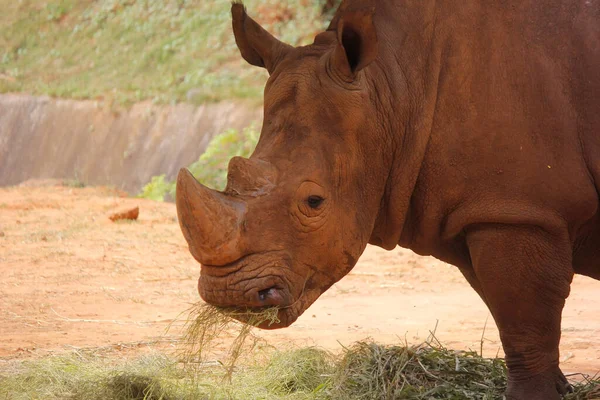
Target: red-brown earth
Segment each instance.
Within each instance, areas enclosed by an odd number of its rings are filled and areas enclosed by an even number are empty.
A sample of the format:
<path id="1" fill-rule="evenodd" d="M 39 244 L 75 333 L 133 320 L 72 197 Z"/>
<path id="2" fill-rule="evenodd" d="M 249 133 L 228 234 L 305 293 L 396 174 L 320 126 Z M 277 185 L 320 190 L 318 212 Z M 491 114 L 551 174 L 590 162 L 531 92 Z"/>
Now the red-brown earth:
<path id="1" fill-rule="evenodd" d="M 127 197 L 123 193 L 105 188 L 71 188 L 52 182 L 29 182 L 23 186 L 0 189 L 0 361 L 43 355 L 84 347 L 106 347 L 118 351 L 141 351 L 150 347 L 171 347 L 177 341 L 177 328 L 165 333 L 166 326 L 192 303 L 199 300 L 196 288 L 199 266 L 190 255 L 177 223 L 175 205 Z M 290 328 L 276 331 L 263 331 L 259 334 L 274 346 L 316 345 L 337 351 L 354 341 L 370 337 L 380 342 L 419 344 L 437 324 L 436 337 L 447 346 L 456 349 L 480 349 L 482 333 L 484 356 L 502 354 L 497 330 L 485 306 L 455 268 L 429 257 L 421 257 L 401 248 L 389 252 L 370 246 L 354 270 L 326 293 Z M 564 313 L 561 359 L 564 371 L 596 374 L 600 369 L 600 282 L 576 276 Z M 111 222 L 109 215 L 140 206 L 138 221 Z"/>

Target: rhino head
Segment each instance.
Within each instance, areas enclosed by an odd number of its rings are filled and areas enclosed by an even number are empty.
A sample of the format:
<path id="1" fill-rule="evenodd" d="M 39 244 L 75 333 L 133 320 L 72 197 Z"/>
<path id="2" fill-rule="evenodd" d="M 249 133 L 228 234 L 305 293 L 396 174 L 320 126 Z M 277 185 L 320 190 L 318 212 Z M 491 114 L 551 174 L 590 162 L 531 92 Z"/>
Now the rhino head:
<path id="1" fill-rule="evenodd" d="M 374 64 L 378 49 L 372 9 L 347 10 L 337 14 L 329 30 L 318 35 L 312 45 L 296 48 L 280 42 L 249 17 L 242 4 L 232 4 L 234 37 L 243 58 L 253 65 L 267 69 L 270 75 L 264 93 L 264 122 L 256 149 L 249 159 L 234 157 L 229 163 L 227 188 L 221 193 L 201 185 L 185 168 L 178 175 L 176 201 L 180 225 L 193 256 L 202 266 L 197 290 L 207 303 L 225 307 L 246 307 L 254 309 L 278 305 L 280 323 L 262 328 L 278 328 L 290 325 L 324 292 L 352 269 L 373 233 L 389 173 L 391 155 L 385 154 L 380 150 L 392 147 L 393 138 L 386 135 L 377 111 L 378 101 L 365 69 Z"/>

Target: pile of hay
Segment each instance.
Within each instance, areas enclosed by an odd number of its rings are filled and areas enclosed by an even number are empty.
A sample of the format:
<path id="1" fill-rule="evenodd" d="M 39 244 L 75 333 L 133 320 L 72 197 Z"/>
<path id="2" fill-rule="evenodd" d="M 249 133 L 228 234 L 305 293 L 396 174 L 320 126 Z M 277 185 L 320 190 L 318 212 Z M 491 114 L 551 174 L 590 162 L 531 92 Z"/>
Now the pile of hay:
<path id="1" fill-rule="evenodd" d="M 447 349 L 435 341 L 412 347 L 380 345 L 369 341 L 355 343 L 338 356 L 317 348 L 304 348 L 288 351 L 272 351 L 259 363 L 238 366 L 230 382 L 222 380 L 223 370 L 222 366 L 205 364 L 196 369 L 184 368 L 176 359 L 158 354 L 146 356 L 138 360 L 118 363 L 92 352 L 79 352 L 69 355 L 11 364 L 0 369 L 0 399 L 50 399 L 101 400 L 248 399 L 280 399 L 284 400 L 325 399 L 340 400 L 347 399 L 501 399 L 505 387 L 504 362 L 499 359 L 485 359 L 472 352 L 458 352 Z M 598 399 L 600 395 L 600 379 L 575 384 L 576 392 L 566 399 Z"/>
<path id="2" fill-rule="evenodd" d="M 504 360 L 499 358 L 484 358 L 474 351 L 456 351 L 445 348 L 433 335 L 428 341 L 418 346 L 381 345 L 370 341 L 358 342 L 344 351 L 344 355 L 334 365 L 334 375 L 329 385 L 326 398 L 333 399 L 424 399 L 479 399 L 483 400 L 502 399 L 506 386 L 506 366 Z M 587 378 L 580 382 L 574 382 L 574 393 L 566 396 L 566 399 L 590 400 L 600 398 L 600 378 Z"/>
<path id="3" fill-rule="evenodd" d="M 198 305 L 189 310 L 182 351 L 175 357 L 156 354 L 146 356 L 136 361 L 115 362 L 114 358 L 92 351 L 80 351 L 69 355 L 49 357 L 39 360 L 9 363 L 0 369 L 0 399 L 146 400 L 203 399 L 330 399 L 334 400 L 441 399 L 502 399 L 506 384 L 506 367 L 503 359 L 486 359 L 473 352 L 455 351 L 445 348 L 434 336 L 419 346 L 383 345 L 370 341 L 358 342 L 337 355 L 315 347 L 281 351 L 266 346 L 255 351 L 256 338 L 250 333 L 253 326 L 277 322 L 278 309 L 269 309 L 259 312 L 218 309 L 210 306 Z M 575 385 L 575 392 L 566 399 L 600 399 L 600 379 L 585 379 Z M 214 362 L 207 359 L 216 343 L 225 337 L 232 345 L 221 356 L 229 360 Z M 252 354 L 242 363 L 236 363 L 245 350 Z M 232 317 L 244 317 L 250 324 L 238 323 Z"/>
<path id="4" fill-rule="evenodd" d="M 91 351 L 58 356 L 50 356 L 43 359 L 11 363 L 0 370 L 0 398 L 14 400 L 29 399 L 118 400 L 164 400 L 178 398 L 185 398 L 186 394 L 178 382 L 184 377 L 175 363 L 167 357 L 159 355 L 146 356 L 132 362 L 122 362 L 117 364 Z"/>
<path id="5" fill-rule="evenodd" d="M 429 341 L 419 347 L 395 346 L 383 346 L 373 342 L 359 342 L 345 352 L 345 355 L 337 366 L 333 390 L 337 394 L 343 394 L 340 398 L 344 397 L 358 399 L 393 399 L 404 398 L 427 399 L 492 399 L 501 398 L 506 386 L 506 368 L 502 359 L 484 359 L 474 352 L 459 352 L 447 349 L 437 342 Z"/>
<path id="6" fill-rule="evenodd" d="M 272 392 L 287 395 L 299 392 L 313 397 L 337 399 L 441 399 L 454 398 L 501 399 L 506 388 L 506 366 L 503 359 L 487 359 L 472 351 L 455 351 L 445 348 L 432 333 L 428 341 L 418 346 L 385 346 L 369 341 L 358 342 L 336 357 L 327 352 L 313 348 L 300 349 L 293 352 L 275 353 L 263 368 L 266 373 L 264 377 L 254 376 L 255 381 L 263 382 L 263 386 Z M 251 334 L 252 327 L 265 323 L 277 323 L 278 308 L 272 308 L 257 312 L 218 308 L 204 304 L 196 304 L 189 312 L 182 361 L 202 363 L 204 354 L 224 332 L 233 328 L 238 331 L 229 351 L 229 359 L 225 364 L 225 377 L 231 381 L 236 363 L 243 351 L 248 338 L 252 338 L 251 345 L 244 349 L 250 351 L 256 343 L 256 337 Z M 576 391 L 570 398 L 591 398 L 600 394 L 597 380 L 589 380 L 575 385 Z M 233 318 L 245 315 L 248 324 L 239 323 Z"/>

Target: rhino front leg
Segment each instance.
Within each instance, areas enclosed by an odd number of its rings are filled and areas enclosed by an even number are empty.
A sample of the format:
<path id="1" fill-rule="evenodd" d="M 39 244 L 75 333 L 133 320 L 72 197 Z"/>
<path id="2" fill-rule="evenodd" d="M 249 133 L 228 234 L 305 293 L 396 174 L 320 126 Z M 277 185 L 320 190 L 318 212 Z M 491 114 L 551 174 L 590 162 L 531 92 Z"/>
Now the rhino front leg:
<path id="1" fill-rule="evenodd" d="M 561 332 L 561 316 L 565 301 L 568 296 L 573 275 L 570 243 L 567 236 L 552 235 L 536 227 L 501 225 L 481 225 L 469 230 L 467 240 L 475 274 L 479 282 L 482 294 L 498 326 L 509 370 L 507 398 L 517 400 L 548 400 L 559 399 L 571 389 L 559 367 L 559 344 Z"/>

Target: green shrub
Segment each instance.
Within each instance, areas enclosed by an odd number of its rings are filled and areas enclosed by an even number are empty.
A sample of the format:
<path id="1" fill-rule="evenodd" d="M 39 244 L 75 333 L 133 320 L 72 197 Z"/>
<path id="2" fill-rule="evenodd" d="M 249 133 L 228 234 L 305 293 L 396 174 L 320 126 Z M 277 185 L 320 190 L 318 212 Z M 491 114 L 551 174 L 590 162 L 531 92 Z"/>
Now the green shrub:
<path id="1" fill-rule="evenodd" d="M 157 176 L 152 177 L 151 181 L 142 188 L 142 192 L 138 195 L 140 197 L 156 201 L 164 201 L 165 196 L 173 190 L 175 186 L 175 182 L 168 181 L 165 179 L 166 175 L 164 173 L 163 175 Z"/>
<path id="2" fill-rule="evenodd" d="M 212 139 L 207 148 L 204 154 L 200 156 L 199 160 L 189 166 L 189 170 L 202 184 L 218 190 L 223 190 L 227 182 L 227 170 L 229 161 L 233 156 L 249 157 L 255 149 L 260 133 L 253 127 L 249 127 L 239 131 L 230 129 Z"/>
<path id="3" fill-rule="evenodd" d="M 223 190 L 227 182 L 227 172 L 229 160 L 234 156 L 249 157 L 252 153 L 257 143 L 259 136 L 259 132 L 252 126 L 239 131 L 234 129 L 229 129 L 213 138 L 205 151 L 196 162 L 192 163 L 188 168 L 198 181 L 207 186 L 219 190 Z M 168 194 L 173 198 L 175 198 L 176 182 L 167 180 L 165 174 L 158 176 L 154 176 L 149 183 L 144 186 L 141 192 L 138 196 L 144 198 L 162 202 Z"/>

